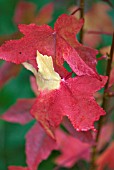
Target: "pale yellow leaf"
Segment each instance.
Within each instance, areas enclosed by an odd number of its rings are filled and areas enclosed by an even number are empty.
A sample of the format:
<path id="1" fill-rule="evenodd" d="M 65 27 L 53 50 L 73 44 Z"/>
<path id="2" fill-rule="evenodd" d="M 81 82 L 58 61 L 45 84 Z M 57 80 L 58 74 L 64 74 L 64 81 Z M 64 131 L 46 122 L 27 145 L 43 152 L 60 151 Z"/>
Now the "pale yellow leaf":
<path id="1" fill-rule="evenodd" d="M 52 90 L 57 89 L 61 86 L 60 85 L 61 78 L 58 73 L 54 71 L 53 62 L 52 57 L 50 56 L 40 54 L 37 50 L 37 55 L 36 59 L 38 66 L 38 73 L 37 71 L 31 64 L 27 63 L 28 62 L 23 63 L 24 67 L 29 70 L 35 75 L 37 84 L 38 85 L 38 89 L 41 90 Z"/>

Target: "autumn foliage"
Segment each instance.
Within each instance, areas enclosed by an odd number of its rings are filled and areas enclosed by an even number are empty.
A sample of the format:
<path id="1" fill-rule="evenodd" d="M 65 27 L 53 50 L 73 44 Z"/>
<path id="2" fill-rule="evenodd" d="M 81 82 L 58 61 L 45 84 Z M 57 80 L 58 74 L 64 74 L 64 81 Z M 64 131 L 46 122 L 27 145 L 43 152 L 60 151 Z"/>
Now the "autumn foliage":
<path id="1" fill-rule="evenodd" d="M 114 28 L 113 23 L 107 11 L 111 11 L 113 7 L 111 1 L 92 3 L 89 9 L 86 3 L 81 6 L 74 6 L 69 5 L 67 9 L 67 14 L 61 14 L 54 23 L 53 27 L 47 24 L 53 20 L 53 14 L 56 7 L 56 1 L 45 5 L 38 12 L 35 3 L 24 1 L 20 1 L 16 7 L 13 22 L 18 25 L 18 30 L 16 33 L 6 36 L 0 38 L 1 43 L 0 50 L 0 59 L 5 61 L 0 68 L 0 88 L 3 88 L 12 78 L 22 74 L 21 71 L 23 67 L 29 75 L 27 80 L 30 84 L 33 93 L 33 97 L 26 98 L 19 98 L 3 113 L 0 116 L 1 121 L 6 121 L 17 124 L 25 125 L 30 123 L 31 121 L 32 125 L 27 133 L 26 131 L 25 141 L 26 166 L 20 165 L 13 166 L 11 163 L 7 170 L 37 170 L 41 164 L 42 161 L 47 159 L 51 155 L 53 150 L 56 154 L 52 160 L 54 163 L 54 170 L 58 170 L 64 167 L 70 169 L 78 167 L 81 170 L 89 169 L 92 170 L 102 170 L 106 168 L 109 170 L 114 170 L 114 158 L 113 154 L 114 150 L 114 143 L 112 138 L 114 129 L 112 117 L 113 117 L 114 101 L 114 70 L 113 66 L 114 56 Z M 102 45 L 102 35 L 106 35 L 111 37 L 110 44 L 106 47 Z M 104 64 L 102 68 L 104 72 L 102 75 L 98 72 L 97 67 L 99 62 Z M 27 88 L 22 81 L 23 88 Z"/>

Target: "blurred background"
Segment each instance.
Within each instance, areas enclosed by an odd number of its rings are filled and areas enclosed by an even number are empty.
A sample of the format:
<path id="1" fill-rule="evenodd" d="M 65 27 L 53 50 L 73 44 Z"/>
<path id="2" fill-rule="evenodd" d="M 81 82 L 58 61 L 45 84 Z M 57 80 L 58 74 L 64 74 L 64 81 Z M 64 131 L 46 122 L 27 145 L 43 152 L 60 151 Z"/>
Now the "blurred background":
<path id="1" fill-rule="evenodd" d="M 59 15 L 65 13 L 69 14 L 73 12 L 74 9 L 78 8 L 80 1 L 78 0 L 25 0 L 0 0 L 0 45 L 2 45 L 6 40 L 15 39 L 22 37 L 23 36 L 19 33 L 17 25 L 20 24 L 26 24 L 35 23 L 40 25 L 46 23 L 53 27 L 55 22 Z M 85 5 L 85 13 L 84 17 L 87 22 L 85 22 L 85 30 L 92 31 L 93 27 L 99 32 L 104 33 L 99 35 L 86 34 L 84 39 L 84 43 L 89 46 L 99 49 L 103 47 L 111 45 L 111 34 L 114 29 L 114 2 L 113 0 L 108 3 L 98 0 L 86 0 Z M 11 105 L 15 103 L 18 98 L 29 98 L 34 97 L 34 93 L 32 91 L 29 78 L 31 73 L 20 66 L 13 66 L 7 65 L 2 67 L 5 63 L 2 61 L 0 61 L 0 114 L 4 113 Z M 29 123 L 23 126 L 15 123 L 10 123 L 0 120 L 0 170 L 7 170 L 8 165 L 17 165 L 26 166 L 25 147 L 25 135 L 30 128 L 34 122 Z M 54 158 L 58 153 L 57 152 L 53 152 L 49 159 L 41 163 L 38 169 L 41 170 L 52 170 L 55 165 L 53 162 Z M 97 67 L 99 73 L 104 75 L 105 69 L 105 61 L 100 61 Z M 78 165 L 74 165 L 76 166 L 71 169 L 78 169 Z M 94 42 L 91 36 L 95 36 Z M 64 167 L 60 169 L 65 169 Z M 76 15 L 78 16 L 78 12 Z"/>

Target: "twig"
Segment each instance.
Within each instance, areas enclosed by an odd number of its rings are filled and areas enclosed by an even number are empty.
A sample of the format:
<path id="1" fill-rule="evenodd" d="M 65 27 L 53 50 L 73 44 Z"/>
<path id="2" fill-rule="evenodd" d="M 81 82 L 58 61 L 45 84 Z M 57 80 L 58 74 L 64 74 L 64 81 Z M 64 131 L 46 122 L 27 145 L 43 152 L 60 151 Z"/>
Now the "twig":
<path id="1" fill-rule="evenodd" d="M 80 10 L 81 8 L 80 13 L 80 18 L 84 18 L 84 0 L 80 0 Z M 84 28 L 82 27 L 80 31 L 80 43 L 83 43 L 83 38 L 84 32 Z"/>
<path id="2" fill-rule="evenodd" d="M 108 3 L 110 7 L 114 8 L 114 6 L 110 0 L 101 0 Z"/>
<path id="3" fill-rule="evenodd" d="M 110 77 L 111 68 L 113 55 L 114 47 L 114 32 L 113 34 L 112 43 L 110 53 L 110 57 L 108 61 L 107 66 L 106 75 L 108 76 L 108 80 L 104 88 L 103 100 L 102 104 L 102 108 L 106 111 L 107 111 L 108 101 L 108 97 L 106 97 L 106 90 L 108 89 Z M 104 119 L 106 117 L 101 117 L 98 123 L 98 129 L 96 137 L 96 144 L 97 145 L 93 146 L 92 151 L 91 162 L 90 166 L 90 170 L 96 170 L 96 163 L 97 153 L 98 155 L 97 150 L 97 146 L 99 139 L 100 133 L 103 125 Z"/>
<path id="4" fill-rule="evenodd" d="M 80 6 L 79 8 L 77 8 L 69 15 L 73 15 L 77 12 L 81 10 Z"/>

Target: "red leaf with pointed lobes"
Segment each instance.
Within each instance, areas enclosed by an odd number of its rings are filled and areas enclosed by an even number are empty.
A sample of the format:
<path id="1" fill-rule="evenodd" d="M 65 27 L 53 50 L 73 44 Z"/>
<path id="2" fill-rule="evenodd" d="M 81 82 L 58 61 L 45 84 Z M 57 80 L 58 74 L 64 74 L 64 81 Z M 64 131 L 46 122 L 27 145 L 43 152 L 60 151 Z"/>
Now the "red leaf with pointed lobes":
<path id="1" fill-rule="evenodd" d="M 93 144 L 95 143 L 94 139 L 92 135 L 92 132 L 90 131 L 84 132 L 80 132 L 76 131 L 76 128 L 75 130 L 71 123 L 68 119 L 69 118 L 65 117 L 64 118 L 62 122 L 62 124 L 65 128 L 70 134 L 71 135 L 81 141 L 86 143 L 94 145 Z"/>
<path id="2" fill-rule="evenodd" d="M 59 150 L 61 153 L 61 155 L 57 157 L 55 161 L 58 165 L 63 166 L 69 168 L 73 166 L 77 161 L 81 159 L 88 160 L 89 160 L 90 154 L 90 145 L 88 144 L 86 144 L 75 138 L 71 136 L 60 130 L 57 130 L 56 132 L 56 136 L 59 149 Z"/>
<path id="3" fill-rule="evenodd" d="M 16 76 L 17 76 L 21 69 L 21 66 L 20 65 L 16 66 L 15 64 L 11 63 L 9 63 L 5 62 L 0 68 L 0 89 L 6 82 L 7 84 L 7 81 Z"/>
<path id="4" fill-rule="evenodd" d="M 8 170 L 28 170 L 30 169 L 26 167 L 16 166 L 10 166 L 9 165 Z"/>
<path id="5" fill-rule="evenodd" d="M 57 145 L 55 140 L 54 140 L 46 134 L 43 128 L 42 128 L 37 122 L 27 134 L 26 137 L 26 148 L 27 164 L 29 168 L 29 170 L 36 170 L 37 168 L 37 167 L 41 161 L 47 159 L 47 158 L 51 153 L 52 150 L 57 149 Z"/>
<path id="6" fill-rule="evenodd" d="M 19 28 L 22 33 L 26 35 L 25 36 L 19 40 L 11 40 L 9 41 L 0 48 L 0 54 L 1 58 L 5 59 L 7 61 L 13 62 L 17 64 L 23 63 L 24 62 L 28 60 L 35 59 L 36 57 L 36 51 L 40 48 L 42 52 L 44 49 L 44 53 L 45 53 L 49 51 L 53 51 L 53 48 L 55 47 L 50 47 L 48 44 L 52 43 L 49 41 L 53 38 L 50 36 L 53 32 L 52 28 L 47 25 L 39 26 L 38 26 L 34 24 L 29 24 L 31 25 L 20 25 Z M 44 40 L 46 40 L 46 44 L 48 41 L 47 47 Z M 47 48 L 49 47 L 50 49 Z M 37 36 L 37 40 L 36 38 Z"/>
<path id="7" fill-rule="evenodd" d="M 97 72 L 96 71 L 96 63 L 97 65 L 96 54 L 98 53 L 97 50 L 95 50 L 91 48 L 85 46 L 79 43 L 76 39 L 76 35 L 79 31 L 83 25 L 84 21 L 82 20 L 84 19 L 78 20 L 73 16 L 71 16 L 63 15 L 59 17 L 55 24 L 55 26 L 54 28 L 62 39 L 59 43 L 63 45 L 62 46 L 64 52 L 63 57 L 67 62 L 73 70 L 77 75 L 91 75 L 95 77 L 99 78 L 99 76 Z M 69 44 L 64 44 L 64 47 L 62 42 L 65 42 L 62 40 L 64 40 Z M 65 48 L 66 50 L 66 51 L 64 50 Z"/>
<path id="8" fill-rule="evenodd" d="M 114 142 L 112 142 L 108 148 L 98 157 L 97 162 L 98 167 L 97 170 L 105 170 L 103 169 L 107 166 L 111 169 L 109 170 L 113 170 L 114 168 L 114 153 L 113 155 L 114 151 Z"/>
<path id="9" fill-rule="evenodd" d="M 22 124 L 22 125 L 27 123 L 31 121 L 33 118 L 30 114 L 30 110 L 35 100 L 33 99 L 20 99 L 15 103 L 17 104 L 15 104 L 8 109 L 8 111 L 7 111 L 2 115 L 0 117 L 2 119 L 9 122 L 17 123 Z"/>
<path id="10" fill-rule="evenodd" d="M 98 120 L 101 115 L 105 115 L 105 111 L 97 104 L 93 96 L 94 93 L 98 90 L 104 86 L 107 80 L 107 77 L 101 76 L 102 81 L 100 81 L 94 78 L 87 76 L 80 76 L 82 77 L 71 78 L 65 81 L 63 79 L 61 82 L 60 88 L 55 90 L 41 92 L 31 110 L 31 114 L 39 121 L 46 130 L 48 134 L 49 134 L 53 137 L 53 129 L 55 128 L 61 123 L 63 116 L 67 116 L 70 120 L 75 129 L 79 131 L 86 131 L 90 129 L 94 129 L 93 123 Z"/>
<path id="11" fill-rule="evenodd" d="M 50 27 L 47 25 L 38 26 L 34 24 L 26 25 L 20 25 L 19 28 L 20 30 L 25 36 L 19 40 L 9 41 L 5 44 L 1 46 L 0 51 L 0 58 L 5 60 L 19 64 L 29 60 L 34 60 L 35 62 L 36 54 L 37 49 L 40 53 L 50 56 L 52 56 L 55 70 L 63 77 L 66 76 L 67 72 L 64 68 L 63 66 L 64 60 L 67 61 L 70 66 L 77 75 L 85 75 L 85 74 L 94 76 L 95 77 L 99 78 L 99 77 L 96 71 L 96 54 L 97 54 L 96 50 L 86 47 L 82 45 L 77 41 L 75 36 L 83 25 L 83 19 L 79 20 L 78 20 L 73 16 L 69 16 L 65 14 L 62 14 L 55 23 L 54 30 Z"/>

